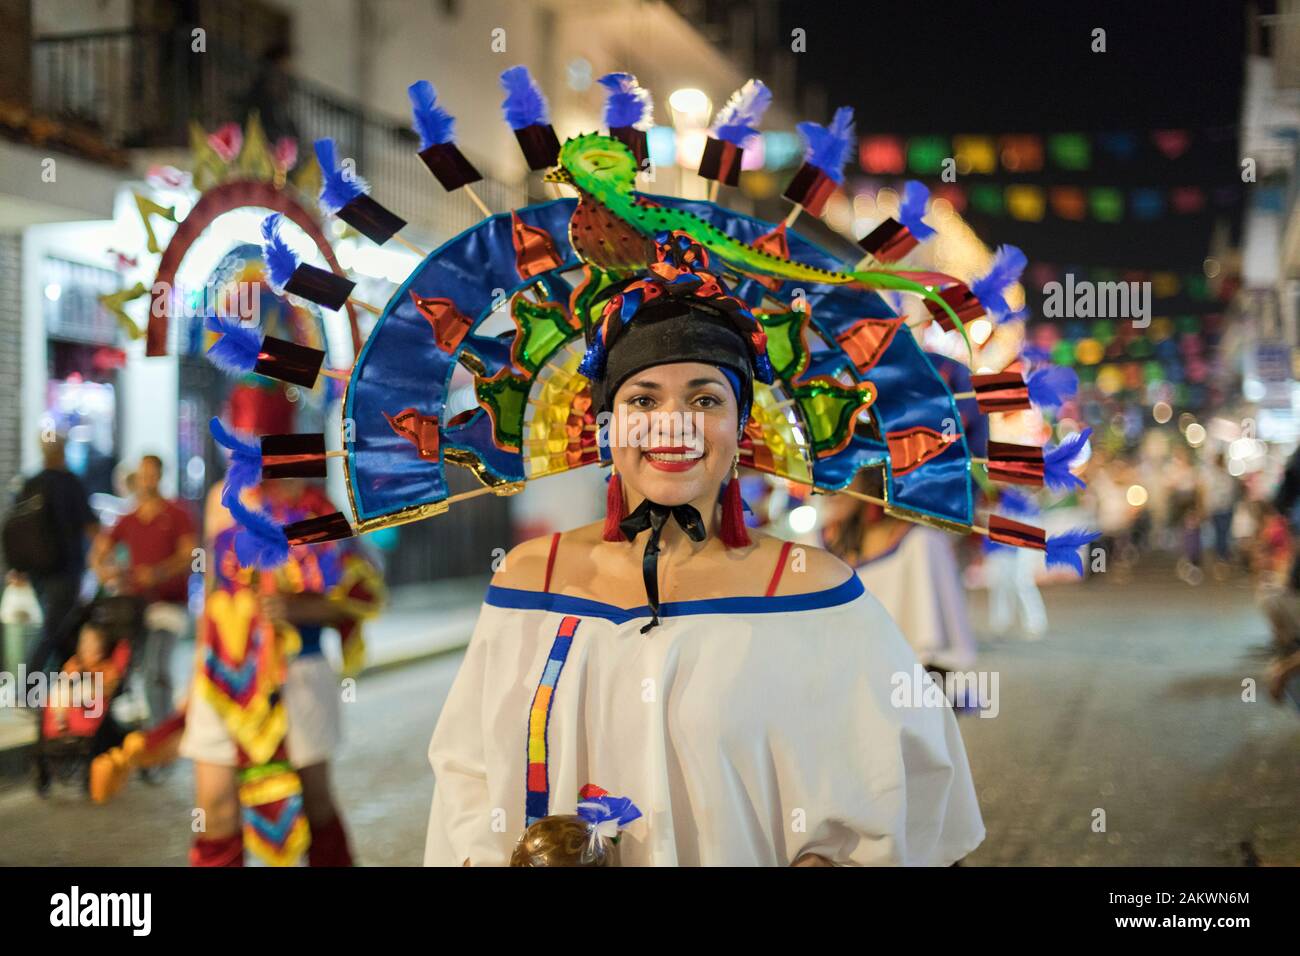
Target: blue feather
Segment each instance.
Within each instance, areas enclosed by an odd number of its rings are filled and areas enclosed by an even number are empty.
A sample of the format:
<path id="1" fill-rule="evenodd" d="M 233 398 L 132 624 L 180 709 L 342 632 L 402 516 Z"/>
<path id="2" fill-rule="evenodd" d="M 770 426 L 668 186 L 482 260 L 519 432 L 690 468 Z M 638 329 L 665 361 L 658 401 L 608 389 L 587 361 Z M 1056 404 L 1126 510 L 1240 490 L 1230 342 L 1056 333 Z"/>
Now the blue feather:
<path id="1" fill-rule="evenodd" d="M 298 258 L 281 237 L 279 230 L 282 217 L 280 213 L 273 213 L 263 220 L 261 228 L 263 239 L 263 257 L 268 269 L 268 282 L 274 292 L 280 295 L 299 264 Z"/>
<path id="2" fill-rule="evenodd" d="M 1071 473 L 1070 469 L 1082 452 L 1092 433 L 1092 428 L 1085 428 L 1080 432 L 1067 437 L 1059 446 L 1046 450 L 1044 454 L 1044 483 L 1053 490 L 1064 491 L 1085 488 L 1085 483 Z"/>
<path id="3" fill-rule="evenodd" d="M 1026 344 L 1021 351 L 1021 357 L 1026 361 L 1032 363 L 1039 363 L 1048 361 L 1050 357 L 1049 351 L 1035 345 Z"/>
<path id="4" fill-rule="evenodd" d="M 328 214 L 335 214 L 358 196 L 369 192 L 369 184 L 351 169 L 341 169 L 336 165 L 335 145 L 333 140 L 329 138 L 315 140 L 315 150 L 323 175 L 323 183 L 319 199 L 320 208 Z"/>
<path id="5" fill-rule="evenodd" d="M 604 122 L 608 129 L 631 127 L 639 129 L 647 129 L 652 125 L 653 103 L 650 92 L 640 85 L 634 75 L 615 71 L 602 77 L 597 82 L 610 91 L 605 107 Z"/>
<path id="6" fill-rule="evenodd" d="M 422 151 L 434 145 L 440 145 L 454 141 L 454 118 L 440 107 L 436 105 L 436 91 L 428 80 L 420 80 L 408 86 L 408 95 L 412 106 L 413 128 L 420 137 Z"/>
<path id="7" fill-rule="evenodd" d="M 210 432 L 217 443 L 231 452 L 230 460 L 222 496 L 237 495 L 241 489 L 257 484 L 261 479 L 262 458 L 260 445 L 241 439 L 227 428 L 219 417 L 213 417 L 210 422 Z"/>
<path id="8" fill-rule="evenodd" d="M 1027 322 L 1029 318 L 1029 308 L 1024 307 L 1014 312 L 1009 312 L 1002 317 L 996 317 L 996 324 L 1000 325 L 1013 322 Z"/>
<path id="9" fill-rule="evenodd" d="M 750 79 L 731 95 L 728 101 L 715 115 L 711 131 L 716 138 L 743 148 L 758 132 L 757 127 L 772 101 L 772 93 L 760 80 Z"/>
<path id="10" fill-rule="evenodd" d="M 1029 496 L 1009 488 L 999 490 L 998 503 L 1000 510 L 1010 516 L 1021 517 L 1031 517 L 1039 514 L 1039 508 Z"/>
<path id="11" fill-rule="evenodd" d="M 819 169 L 836 183 L 843 183 L 843 168 L 850 155 L 854 133 L 853 112 L 852 107 L 841 107 L 836 111 L 829 128 L 813 122 L 802 122 L 796 125 L 806 143 L 805 162 Z"/>
<path id="12" fill-rule="evenodd" d="M 1034 405 L 1047 409 L 1057 409 L 1069 398 L 1077 393 L 1079 382 L 1077 373 L 1072 369 L 1067 367 L 1049 366 L 1032 373 L 1027 380 L 1029 398 Z"/>
<path id="13" fill-rule="evenodd" d="M 1072 567 L 1081 577 L 1084 569 L 1078 550 L 1100 537 L 1100 532 L 1087 529 L 1073 529 L 1060 535 L 1048 537 L 1046 541 L 1046 567 L 1061 566 Z"/>
<path id="14" fill-rule="evenodd" d="M 1002 319 L 1010 310 L 1003 295 L 1006 289 L 1017 282 L 1027 264 L 1027 258 L 1019 248 L 1009 245 L 1003 245 L 998 248 L 992 265 L 987 273 L 970 284 L 970 290 L 994 319 Z"/>
<path id="15" fill-rule="evenodd" d="M 607 356 L 601 328 L 597 330 L 583 357 L 577 370 L 580 374 L 592 381 L 598 381 L 604 377 Z"/>
<path id="16" fill-rule="evenodd" d="M 519 65 L 505 70 L 500 77 L 501 84 L 506 93 L 506 97 L 502 104 L 503 115 L 512 129 L 519 130 L 530 126 L 547 124 L 547 102 L 540 89 L 533 80 L 526 66 Z"/>
<path id="17" fill-rule="evenodd" d="M 205 328 L 220 335 L 216 342 L 207 350 L 206 357 L 217 368 L 229 374 L 240 375 L 252 372 L 261 351 L 262 337 L 258 328 L 243 326 L 239 321 L 211 315 L 205 318 Z"/>
<path id="18" fill-rule="evenodd" d="M 923 184 L 914 180 L 905 182 L 898 221 L 906 227 L 918 241 L 923 242 L 935 234 L 936 230 L 923 221 L 930 192 Z"/>
<path id="19" fill-rule="evenodd" d="M 237 559 L 242 566 L 264 569 L 272 569 L 285 563 L 289 555 L 289 545 L 283 529 L 268 513 L 249 509 L 240 501 L 237 494 L 223 494 L 222 502 L 241 529 L 235 536 L 234 546 Z"/>

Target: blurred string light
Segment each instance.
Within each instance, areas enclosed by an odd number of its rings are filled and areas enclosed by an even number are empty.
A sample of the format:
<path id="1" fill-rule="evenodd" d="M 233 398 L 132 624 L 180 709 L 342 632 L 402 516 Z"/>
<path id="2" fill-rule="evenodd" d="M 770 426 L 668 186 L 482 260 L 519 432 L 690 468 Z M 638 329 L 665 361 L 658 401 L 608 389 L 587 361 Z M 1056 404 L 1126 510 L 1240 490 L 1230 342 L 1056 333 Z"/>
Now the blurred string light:
<path id="1" fill-rule="evenodd" d="M 777 170 L 795 165 L 802 155 L 803 147 L 799 136 L 793 132 L 781 131 L 767 131 L 762 134 L 764 158 L 768 169 Z"/>
<path id="2" fill-rule="evenodd" d="M 687 87 L 676 90 L 669 96 L 668 103 L 674 119 L 674 125 L 682 130 L 702 130 L 708 123 L 712 110 L 712 104 L 708 96 L 701 90 Z"/>
<path id="3" fill-rule="evenodd" d="M 1229 444 L 1228 453 L 1230 458 L 1234 460 L 1244 460 L 1264 454 L 1264 444 L 1255 439 L 1243 437 L 1235 440 Z"/>
<path id="4" fill-rule="evenodd" d="M 672 166 L 676 161 L 676 131 L 670 126 L 654 126 L 647 132 L 649 153 L 651 162 L 656 166 Z"/>
<path id="5" fill-rule="evenodd" d="M 1160 424 L 1166 424 L 1172 419 L 1172 408 L 1166 401 L 1157 401 L 1153 407 L 1152 412 L 1154 420 Z"/>
<path id="6" fill-rule="evenodd" d="M 886 186 L 877 191 L 875 197 L 876 215 L 882 219 L 890 217 L 896 218 L 900 210 L 901 202 L 899 192 Z"/>
<path id="7" fill-rule="evenodd" d="M 566 77 L 569 87 L 574 90 L 580 92 L 587 90 L 592 85 L 593 72 L 591 63 L 584 58 L 578 57 L 568 62 L 566 69 Z"/>
<path id="8" fill-rule="evenodd" d="M 1142 485 L 1134 484 L 1129 487 L 1126 492 L 1126 501 L 1131 506 L 1141 508 L 1148 502 L 1148 495 L 1147 491 Z"/>
<path id="9" fill-rule="evenodd" d="M 1185 436 L 1188 443 L 1191 447 L 1199 447 L 1204 443 L 1206 436 L 1206 430 L 1199 422 L 1192 422 L 1185 430 Z"/>
<path id="10" fill-rule="evenodd" d="M 706 131 L 702 129 L 693 129 L 678 133 L 676 139 L 676 161 L 679 166 L 689 169 L 698 169 L 708 137 Z"/>
<path id="11" fill-rule="evenodd" d="M 817 521 L 817 509 L 810 505 L 800 505 L 789 512 L 787 521 L 791 531 L 797 534 L 804 534 L 813 530 Z"/>

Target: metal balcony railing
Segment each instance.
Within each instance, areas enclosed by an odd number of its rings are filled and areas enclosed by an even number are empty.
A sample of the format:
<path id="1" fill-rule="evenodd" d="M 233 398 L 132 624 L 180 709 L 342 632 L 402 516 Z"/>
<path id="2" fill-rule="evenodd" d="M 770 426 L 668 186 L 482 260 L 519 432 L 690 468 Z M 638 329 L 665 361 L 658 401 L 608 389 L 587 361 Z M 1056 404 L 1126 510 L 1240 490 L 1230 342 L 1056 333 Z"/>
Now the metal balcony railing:
<path id="1" fill-rule="evenodd" d="M 447 196 L 417 158 L 418 140 L 408 126 L 396 120 L 368 116 L 357 106 L 305 80 L 272 69 L 240 50 L 208 45 L 206 52 L 192 52 L 190 33 L 114 31 L 38 38 L 34 41 L 32 63 L 33 111 L 95 132 L 109 145 L 124 148 L 160 148 L 188 146 L 191 118 L 210 130 L 228 121 L 244 122 L 251 109 L 257 108 L 272 142 L 282 133 L 297 137 L 301 157 L 309 154 L 313 139 L 330 136 L 337 142 L 339 155 L 355 159 L 357 171 L 371 183 L 375 198 L 438 239 L 448 238 L 474 223 L 478 217 L 469 203 Z M 491 209 L 509 209 L 528 201 L 524 185 L 487 178 L 475 188 Z"/>

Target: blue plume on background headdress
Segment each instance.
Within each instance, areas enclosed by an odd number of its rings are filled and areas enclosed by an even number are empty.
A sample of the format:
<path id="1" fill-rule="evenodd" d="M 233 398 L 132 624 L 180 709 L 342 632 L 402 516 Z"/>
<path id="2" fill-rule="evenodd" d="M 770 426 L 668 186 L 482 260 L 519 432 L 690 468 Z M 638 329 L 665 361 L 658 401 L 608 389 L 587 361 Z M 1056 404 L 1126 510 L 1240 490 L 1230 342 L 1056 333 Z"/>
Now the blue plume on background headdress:
<path id="1" fill-rule="evenodd" d="M 759 132 L 757 127 L 772 101 L 772 92 L 759 80 L 751 78 L 744 83 L 715 115 L 711 129 L 712 134 L 718 139 L 732 143 L 742 148 Z"/>
<path id="2" fill-rule="evenodd" d="M 408 94 L 412 107 L 413 122 L 412 127 L 421 139 L 421 151 L 435 145 L 440 145 L 454 141 L 454 118 L 436 104 L 436 91 L 428 80 L 420 80 L 408 86 Z"/>
<path id="3" fill-rule="evenodd" d="M 242 325 L 237 319 L 228 319 L 213 314 L 205 318 L 204 327 L 220 336 L 206 352 L 207 359 L 220 370 L 233 375 L 243 375 L 253 371 L 261 351 L 262 337 L 259 330 Z"/>
<path id="4" fill-rule="evenodd" d="M 320 207 L 328 213 L 334 214 L 360 195 L 369 192 L 369 185 L 352 170 L 341 170 L 336 164 L 335 145 L 333 140 L 329 138 L 315 140 L 315 150 L 323 175 L 323 183 L 319 199 Z"/>
<path id="5" fill-rule="evenodd" d="M 1019 248 L 1009 245 L 1003 245 L 998 248 L 991 267 L 986 274 L 970 283 L 970 290 L 994 319 L 1004 317 L 1010 310 L 1003 295 L 1006 289 L 1017 282 L 1027 264 L 1027 258 Z"/>
<path id="6" fill-rule="evenodd" d="M 923 221 L 930 192 L 921 182 L 913 180 L 905 181 L 899 215 L 899 222 L 906 227 L 918 241 L 924 242 L 934 235 L 936 230 Z"/>
<path id="7" fill-rule="evenodd" d="M 281 237 L 279 230 L 282 217 L 281 213 L 273 213 L 263 220 L 261 228 L 263 239 L 263 256 L 268 272 L 268 283 L 274 292 L 280 295 L 299 264 L 298 258 Z"/>
<path id="8" fill-rule="evenodd" d="M 1046 539 L 1046 567 L 1063 566 L 1071 567 L 1081 576 L 1084 570 L 1078 549 L 1100 537 L 1100 532 L 1086 529 L 1075 529 Z"/>
<path id="9" fill-rule="evenodd" d="M 998 502 L 999 510 L 1009 516 L 1022 517 L 1030 517 L 1039 514 L 1040 510 L 1034 501 L 1027 495 L 1010 488 L 1005 488 L 998 491 Z"/>
<path id="10" fill-rule="evenodd" d="M 1021 356 L 1026 362 L 1035 363 L 1047 362 L 1050 357 L 1049 351 L 1035 345 L 1027 344 L 1021 349 Z"/>
<path id="11" fill-rule="evenodd" d="M 652 125 L 653 102 L 649 91 L 641 86 L 633 74 L 621 72 L 612 72 L 601 77 L 597 82 L 610 91 L 606 101 L 603 123 L 610 129 L 629 127 L 645 129 Z"/>
<path id="12" fill-rule="evenodd" d="M 1018 322 L 1027 322 L 1030 314 L 1028 307 L 1024 307 L 1013 312 L 1009 312 L 1003 316 L 999 317 L 995 317 L 995 322 L 1000 325 L 1005 323 Z"/>
<path id="13" fill-rule="evenodd" d="M 1032 373 L 1027 380 L 1028 391 L 1030 400 L 1034 405 L 1047 409 L 1057 409 L 1069 398 L 1077 393 L 1079 382 L 1077 373 L 1069 367 L 1049 366 Z"/>
<path id="14" fill-rule="evenodd" d="M 807 143 L 805 162 L 819 169 L 836 183 L 843 183 L 843 168 L 850 155 L 854 134 L 853 108 L 848 106 L 838 108 L 828 128 L 814 122 L 800 122 L 796 127 Z"/>
<path id="15" fill-rule="evenodd" d="M 507 95 L 502 104 L 503 115 L 511 128 L 517 130 L 530 126 L 547 124 L 547 103 L 545 97 L 530 75 L 526 66 L 520 65 L 505 70 L 500 77 L 501 84 Z"/>
<path id="16" fill-rule="evenodd" d="M 215 441 L 232 453 L 222 494 L 223 498 L 232 495 L 237 496 L 241 489 L 257 484 L 261 480 L 262 458 L 260 443 L 253 443 L 242 439 L 229 430 L 219 418 L 214 416 L 210 422 L 210 431 Z"/>
<path id="17" fill-rule="evenodd" d="M 1056 447 L 1044 451 L 1044 483 L 1050 488 L 1061 491 L 1085 488 L 1085 483 L 1071 473 L 1070 469 L 1083 450 L 1092 432 L 1092 428 L 1086 428 L 1079 432 L 1069 436 Z"/>
<path id="18" fill-rule="evenodd" d="M 234 545 L 236 556 L 242 566 L 269 569 L 285 564 L 289 555 L 289 544 L 283 529 L 267 512 L 249 510 L 239 499 L 238 493 L 223 494 L 222 502 L 242 530 L 235 536 Z"/>

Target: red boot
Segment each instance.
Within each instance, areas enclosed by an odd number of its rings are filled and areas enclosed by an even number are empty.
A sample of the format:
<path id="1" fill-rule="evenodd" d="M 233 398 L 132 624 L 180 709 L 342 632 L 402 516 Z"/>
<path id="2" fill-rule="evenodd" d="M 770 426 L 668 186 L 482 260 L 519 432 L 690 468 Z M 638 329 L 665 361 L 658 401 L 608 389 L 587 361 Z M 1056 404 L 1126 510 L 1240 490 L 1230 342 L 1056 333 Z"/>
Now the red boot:
<path id="1" fill-rule="evenodd" d="M 240 867 L 244 866 L 242 832 L 230 836 L 218 838 L 197 837 L 192 845 L 189 856 L 190 865 L 194 867 Z"/>

